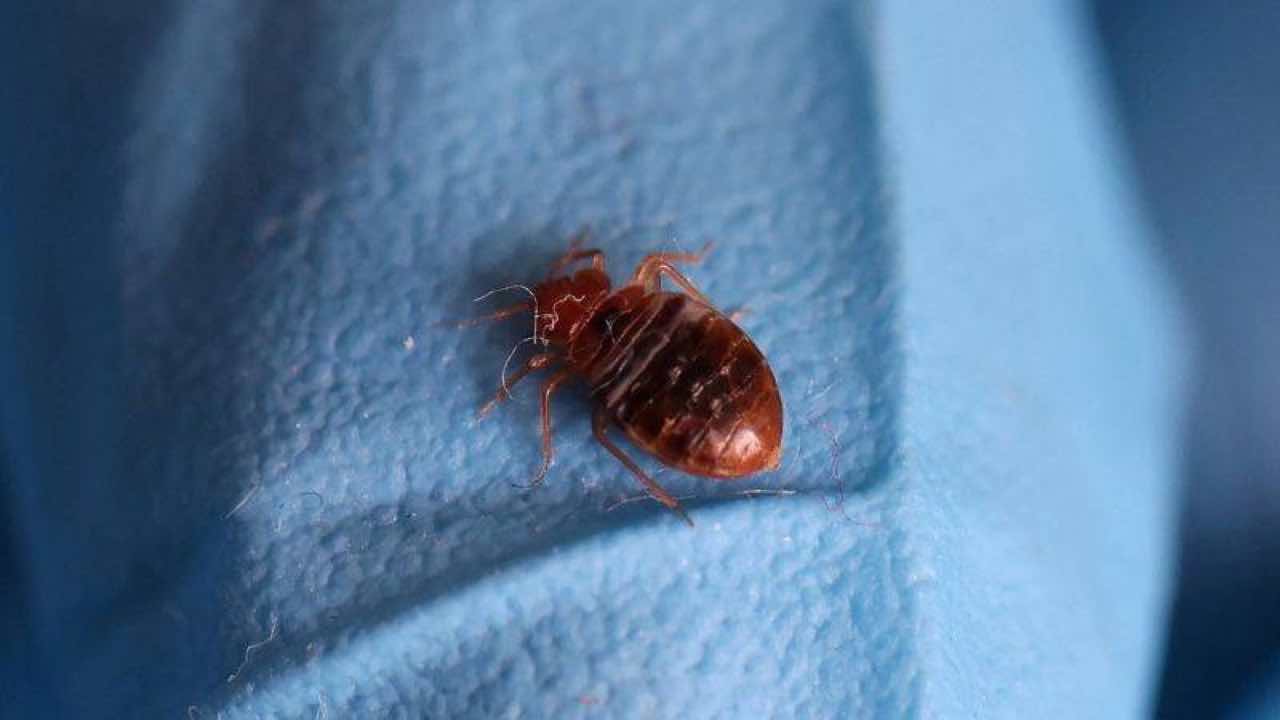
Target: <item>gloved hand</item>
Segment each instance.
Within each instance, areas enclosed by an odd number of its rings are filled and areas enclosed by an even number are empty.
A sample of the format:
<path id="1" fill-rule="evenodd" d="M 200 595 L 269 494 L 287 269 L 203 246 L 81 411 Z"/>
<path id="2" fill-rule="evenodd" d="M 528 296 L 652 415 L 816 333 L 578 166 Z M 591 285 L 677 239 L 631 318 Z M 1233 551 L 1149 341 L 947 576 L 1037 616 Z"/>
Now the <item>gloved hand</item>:
<path id="1" fill-rule="evenodd" d="M 1271 670 L 1262 676 L 1236 705 L 1232 712 L 1231 717 L 1237 720 L 1263 720 L 1280 716 L 1280 662 L 1272 662 Z"/>
<path id="2" fill-rule="evenodd" d="M 73 716 L 484 717 L 1133 717 L 1146 703 L 1167 583 L 1178 340 L 1162 281 L 1148 257 L 1083 63 L 1091 51 L 1071 17 L 1048 6 L 870 9 L 817 1 L 695 7 L 680 2 L 394 3 L 376 10 L 344 2 L 178 8 L 157 24 L 124 107 L 96 195 L 57 199 L 77 218 L 105 218 L 112 263 L 39 266 L 64 287 L 89 273 L 97 284 L 66 315 L 102 318 L 106 331 L 73 340 L 62 371 L 89 374 L 67 394 L 43 384 L 40 362 L 7 367 L 6 387 L 26 386 L 30 401 L 5 415 L 17 549 L 29 566 L 20 599 L 44 684 L 17 696 Z M 717 304 L 752 310 L 743 323 L 772 362 L 787 408 L 784 461 L 777 474 L 725 484 L 662 471 L 657 479 L 684 500 L 698 526 L 691 532 L 651 500 L 590 437 L 588 399 L 565 392 L 555 403 L 557 461 L 542 489 L 520 490 L 539 462 L 532 387 L 481 424 L 472 414 L 496 389 L 504 356 L 529 330 L 521 323 L 463 332 L 435 325 L 493 309 L 468 300 L 507 283 L 535 281 L 579 225 L 590 223 L 618 281 L 645 252 L 718 242 L 709 260 L 689 273 Z M 99 403 L 29 447 L 22 428 L 53 429 L 55 396 Z M 17 276 L 19 316 L 42 309 L 34 284 Z"/>

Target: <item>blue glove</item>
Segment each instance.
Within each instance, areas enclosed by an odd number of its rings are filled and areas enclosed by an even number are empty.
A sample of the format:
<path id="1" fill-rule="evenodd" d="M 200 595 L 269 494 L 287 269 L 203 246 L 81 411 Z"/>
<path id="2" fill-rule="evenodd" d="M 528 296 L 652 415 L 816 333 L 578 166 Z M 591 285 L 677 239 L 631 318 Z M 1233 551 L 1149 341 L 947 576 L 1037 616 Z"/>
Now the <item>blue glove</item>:
<path id="1" fill-rule="evenodd" d="M 66 266 L 9 249 L 66 288 L 91 279 L 65 314 L 89 331 L 4 368 L 3 386 L 27 392 L 4 416 L 17 553 L 29 569 L 14 601 L 31 621 L 13 633 L 32 648 L 33 679 L 3 701 L 73 716 L 311 717 L 1133 717 L 1147 702 L 1167 581 L 1179 340 L 1162 280 L 1148 257 L 1107 129 L 1075 16 L 1039 3 L 995 9 L 885 4 L 874 19 L 845 3 L 817 1 L 693 7 L 679 2 L 398 3 L 376 12 L 345 2 L 181 8 L 161 23 L 119 116 L 137 119 L 108 144 L 94 195 L 58 198 L 79 228 L 109 235 L 89 267 L 71 250 Z M 657 504 L 591 438 L 586 395 L 564 392 L 555 401 L 556 463 L 542 489 L 523 491 L 539 462 L 534 387 L 479 424 L 473 412 L 495 392 L 506 353 L 530 332 L 522 321 L 464 332 L 436 325 L 494 309 L 469 299 L 510 283 L 536 281 L 578 226 L 590 223 L 619 283 L 644 252 L 718 245 L 690 275 L 722 308 L 749 307 L 744 325 L 772 362 L 787 408 L 783 467 L 775 474 L 725 484 L 658 471 L 698 524 L 692 532 Z M 36 282 L 11 269 L 19 320 L 45 309 Z M 56 387 L 44 375 L 48 356 L 66 364 Z M 61 227 L 47 217 L 24 231 Z"/>
<path id="2" fill-rule="evenodd" d="M 1235 720 L 1270 720 L 1280 716 L 1280 661 L 1273 661 L 1270 665 L 1270 669 L 1245 693 L 1243 698 L 1237 701 L 1229 716 Z"/>
<path id="3" fill-rule="evenodd" d="M 1099 24 L 1147 204 L 1192 319 L 1196 353 L 1184 436 L 1178 578 L 1171 605 L 1159 702 L 1153 712 L 1163 720 L 1195 720 L 1226 715 L 1280 650 L 1280 458 L 1280 389 L 1275 369 L 1280 366 L 1279 286 L 1275 281 L 1280 253 L 1274 230 L 1280 223 L 1280 205 L 1268 201 L 1280 182 L 1280 149 L 1275 130 L 1280 124 L 1280 98 L 1269 75 L 1257 69 L 1280 66 L 1280 49 L 1272 29 L 1280 26 L 1280 4 L 1263 2 L 1220 5 L 1131 1 L 1096 4 Z"/>

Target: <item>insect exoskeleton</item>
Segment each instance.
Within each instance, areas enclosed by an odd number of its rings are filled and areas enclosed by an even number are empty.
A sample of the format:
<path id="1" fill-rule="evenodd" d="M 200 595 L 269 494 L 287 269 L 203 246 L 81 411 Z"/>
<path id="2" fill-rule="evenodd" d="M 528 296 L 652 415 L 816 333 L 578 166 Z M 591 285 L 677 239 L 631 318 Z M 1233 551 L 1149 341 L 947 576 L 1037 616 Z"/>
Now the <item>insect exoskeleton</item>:
<path id="1" fill-rule="evenodd" d="M 554 392 L 571 379 L 585 380 L 595 404 L 593 427 L 596 439 L 633 474 L 653 497 L 693 525 L 677 499 L 644 472 L 606 433 L 615 424 L 637 446 L 665 464 L 690 474 L 725 480 L 778 468 L 782 452 L 783 406 L 774 375 L 763 354 L 741 328 L 719 310 L 676 268 L 676 264 L 701 262 L 710 246 L 697 253 L 654 253 L 643 259 L 627 283 L 615 290 L 606 271 L 603 251 L 583 247 L 584 231 L 572 240 L 569 250 L 552 265 L 546 279 L 529 290 L 531 299 L 469 322 L 507 318 L 533 311 L 537 353 L 505 381 L 495 397 L 481 409 L 481 417 L 509 398 L 509 388 L 535 370 L 552 369 L 541 391 L 542 465 L 532 484 L 541 484 L 554 459 L 550 404 Z M 667 292 L 660 287 L 664 275 L 684 292 Z M 569 273 L 574 266 L 586 262 L 591 264 Z"/>

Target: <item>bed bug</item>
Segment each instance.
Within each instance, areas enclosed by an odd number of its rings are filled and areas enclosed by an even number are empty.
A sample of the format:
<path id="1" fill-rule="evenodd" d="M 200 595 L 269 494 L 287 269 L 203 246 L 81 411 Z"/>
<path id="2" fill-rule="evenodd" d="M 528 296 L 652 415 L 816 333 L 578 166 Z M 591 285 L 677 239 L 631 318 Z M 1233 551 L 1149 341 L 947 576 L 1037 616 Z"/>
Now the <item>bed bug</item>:
<path id="1" fill-rule="evenodd" d="M 614 424 L 637 446 L 667 465 L 694 475 L 725 480 L 778 468 L 782 450 L 783 413 L 781 397 L 772 370 L 761 351 L 732 319 L 719 311 L 675 265 L 700 262 L 711 246 L 697 253 L 653 253 L 644 258 L 625 285 L 614 289 L 601 250 L 581 248 L 587 234 L 580 232 L 571 243 L 568 251 L 553 263 L 545 279 L 530 290 L 531 299 L 464 324 L 534 313 L 534 342 L 540 350 L 504 382 L 494 398 L 480 410 L 481 418 L 510 397 L 510 388 L 535 370 L 553 370 L 541 388 L 542 465 L 531 486 L 540 485 L 551 466 L 554 454 L 550 408 L 553 394 L 571 379 L 585 380 L 594 401 L 593 430 L 596 439 L 641 482 L 649 494 L 692 525 L 677 499 L 642 470 L 606 433 Z M 684 292 L 664 291 L 660 283 L 664 275 Z M 586 261 L 591 265 L 571 272 L 572 268 Z"/>

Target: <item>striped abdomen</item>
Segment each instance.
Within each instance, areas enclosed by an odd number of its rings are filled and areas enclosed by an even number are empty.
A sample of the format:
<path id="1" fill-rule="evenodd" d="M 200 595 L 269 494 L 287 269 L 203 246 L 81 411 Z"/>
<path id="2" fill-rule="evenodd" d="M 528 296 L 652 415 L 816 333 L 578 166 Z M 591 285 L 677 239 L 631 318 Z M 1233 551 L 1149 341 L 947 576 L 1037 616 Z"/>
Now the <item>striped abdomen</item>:
<path id="1" fill-rule="evenodd" d="M 574 342 L 570 355 L 574 367 L 589 381 L 594 399 L 603 405 L 633 442 L 671 466 L 695 474 L 727 479 L 777 467 L 781 453 L 782 407 L 775 379 L 763 355 L 741 329 L 719 312 L 682 294 L 663 292 L 646 294 L 634 285 L 620 290 L 600 305 Z"/>

